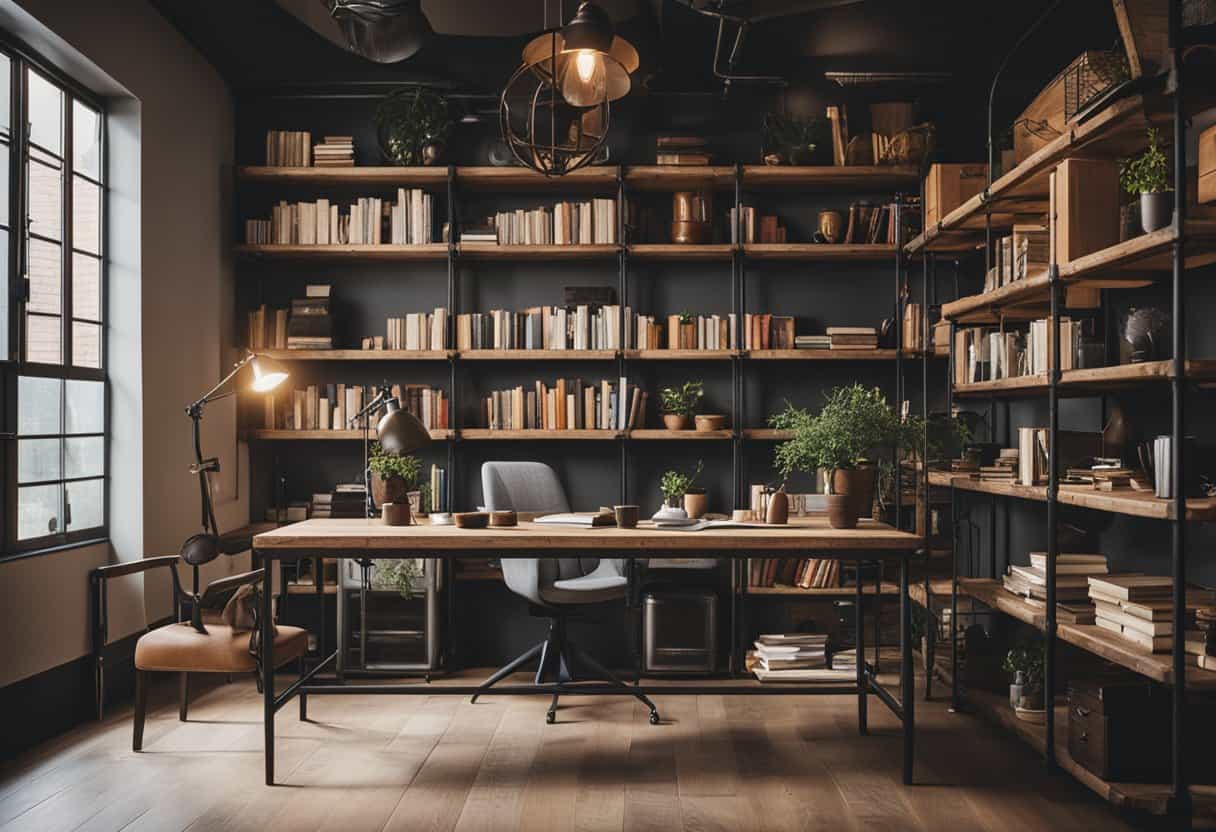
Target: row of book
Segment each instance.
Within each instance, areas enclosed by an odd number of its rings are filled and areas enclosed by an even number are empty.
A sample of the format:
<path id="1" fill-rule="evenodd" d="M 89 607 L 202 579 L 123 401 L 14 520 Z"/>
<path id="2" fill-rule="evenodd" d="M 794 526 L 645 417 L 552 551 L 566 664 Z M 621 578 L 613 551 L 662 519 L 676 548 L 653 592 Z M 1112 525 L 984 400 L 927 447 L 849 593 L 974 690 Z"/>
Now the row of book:
<path id="1" fill-rule="evenodd" d="M 246 343 L 250 351 L 256 352 L 269 349 L 286 349 L 289 310 L 285 308 L 270 308 L 264 303 L 247 313 L 247 330 Z"/>
<path id="2" fill-rule="evenodd" d="M 483 313 L 463 313 L 456 316 L 456 345 L 459 350 L 482 349 L 568 350 L 612 350 L 621 348 L 621 306 L 613 304 L 597 306 L 580 304 L 572 307 L 554 306 L 532 307 L 518 312 L 498 309 Z"/>
<path id="3" fill-rule="evenodd" d="M 839 560 L 833 559 L 809 558 L 750 558 L 749 562 L 748 585 L 752 587 L 765 587 L 784 586 L 804 588 L 827 588 L 840 586 Z"/>
<path id="4" fill-rule="evenodd" d="M 617 210 L 617 201 L 612 198 L 595 198 L 579 202 L 558 202 L 554 206 L 499 212 L 492 217 L 492 225 L 497 243 L 501 245 L 532 245 L 615 244 L 619 242 Z M 462 242 L 480 241 L 480 237 L 462 235 Z"/>
<path id="5" fill-rule="evenodd" d="M 531 390 L 521 386 L 491 392 L 482 399 L 482 425 L 492 430 L 571 430 L 588 429 L 629 430 L 644 425 L 647 394 L 621 376 L 618 380 L 603 380 L 598 383 L 587 383 L 580 379 L 559 379 L 551 386 L 538 380 Z"/>
<path id="6" fill-rule="evenodd" d="M 337 384 L 309 385 L 302 389 L 270 392 L 263 397 L 263 424 L 268 429 L 321 431 L 348 429 L 350 420 L 363 408 L 367 393 L 362 385 Z M 449 398 L 443 390 L 423 385 L 393 385 L 390 389 L 403 408 L 413 414 L 429 429 L 445 429 L 450 425 Z"/>
<path id="7" fill-rule="evenodd" d="M 364 339 L 364 349 L 410 350 L 443 350 L 446 346 L 448 319 L 447 308 L 438 307 L 429 313 L 408 313 L 402 316 L 391 316 L 386 319 L 386 334 L 383 339 L 373 338 L 368 346 L 368 339 Z"/>
<path id="8" fill-rule="evenodd" d="M 433 196 L 418 189 L 398 189 L 396 201 L 373 197 L 359 197 L 344 210 L 326 198 L 311 202 L 280 202 L 272 207 L 270 219 L 250 219 L 245 222 L 245 243 L 253 245 L 374 245 L 385 243 L 400 245 L 419 245 L 433 242 Z"/>
<path id="9" fill-rule="evenodd" d="M 1049 251 L 1050 235 L 1047 226 L 1039 224 L 1014 224 L 1011 235 L 1000 238 L 997 242 L 996 253 L 996 263 L 991 267 L 986 275 L 984 291 L 989 292 L 1017 281 L 1046 272 L 1050 257 Z"/>
<path id="10" fill-rule="evenodd" d="M 265 145 L 265 157 L 267 166 L 307 167 L 312 165 L 312 137 L 309 131 L 268 130 L 266 134 Z"/>
<path id="11" fill-rule="evenodd" d="M 760 215 L 754 206 L 741 206 L 737 208 L 729 208 L 727 215 L 730 232 L 730 239 L 733 244 L 767 243 L 786 243 L 788 238 L 787 229 L 781 224 L 778 215 Z"/>
<path id="12" fill-rule="evenodd" d="M 971 327 L 957 329 L 955 336 L 955 384 L 964 384 L 1030 375 L 1046 374 L 1051 368 L 1052 332 L 1048 319 L 1040 319 L 1029 322 L 1026 331 Z M 1083 334 L 1081 322 L 1063 316 L 1060 321 L 1060 357 L 1061 371 L 1075 368 L 1075 359 Z"/>

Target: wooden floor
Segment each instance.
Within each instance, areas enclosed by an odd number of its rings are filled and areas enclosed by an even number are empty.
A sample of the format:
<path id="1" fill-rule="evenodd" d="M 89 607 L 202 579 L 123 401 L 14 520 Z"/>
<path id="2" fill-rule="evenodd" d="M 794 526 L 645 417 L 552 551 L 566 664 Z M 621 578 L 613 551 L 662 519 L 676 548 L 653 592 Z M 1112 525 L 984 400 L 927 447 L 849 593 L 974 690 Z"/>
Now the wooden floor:
<path id="1" fill-rule="evenodd" d="M 948 714 L 943 703 L 918 704 L 917 787 L 900 786 L 900 739 L 896 720 L 871 697 L 871 737 L 857 736 L 854 697 L 660 697 L 663 725 L 649 726 L 645 708 L 627 699 L 574 698 L 560 708 L 558 725 L 545 725 L 546 697 L 489 697 L 475 705 L 450 697 L 313 697 L 309 723 L 299 723 L 292 703 L 277 720 L 279 788 L 263 787 L 261 701 L 251 681 L 214 687 L 198 696 L 187 723 L 178 722 L 172 683 L 155 690 L 142 754 L 131 752 L 130 708 L 66 735 L 5 766 L 0 785 L 0 830 L 341 830 L 677 830 L 1111 830 L 1132 828 L 1131 823 L 1066 776 L 1048 777 L 1028 748 L 973 717 Z"/>

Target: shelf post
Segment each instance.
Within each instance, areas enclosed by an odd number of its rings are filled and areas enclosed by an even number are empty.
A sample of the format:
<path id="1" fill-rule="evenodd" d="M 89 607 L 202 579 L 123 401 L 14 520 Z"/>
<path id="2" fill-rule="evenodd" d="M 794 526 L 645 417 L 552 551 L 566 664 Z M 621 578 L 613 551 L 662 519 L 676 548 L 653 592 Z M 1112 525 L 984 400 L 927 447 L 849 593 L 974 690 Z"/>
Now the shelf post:
<path id="1" fill-rule="evenodd" d="M 1047 506 L 1046 618 L 1044 636 L 1045 659 L 1044 668 L 1044 700 L 1046 709 L 1045 762 L 1049 772 L 1055 769 L 1055 712 L 1054 708 L 1056 639 L 1056 597 L 1057 593 L 1056 566 L 1058 551 L 1058 498 L 1059 476 L 1058 442 L 1059 422 L 1059 388 L 1061 360 L 1060 327 L 1060 307 L 1061 293 L 1058 264 L 1053 261 L 1049 266 L 1051 347 L 1049 358 L 1049 444 Z"/>
<path id="2" fill-rule="evenodd" d="M 745 472 L 743 462 L 742 431 L 746 416 L 743 354 L 744 340 L 742 323 L 745 312 L 745 263 L 742 245 L 742 233 L 743 225 L 741 221 L 743 170 L 742 163 L 736 163 L 734 173 L 735 224 L 732 233 L 731 272 L 731 302 L 735 320 L 734 334 L 736 349 L 732 352 L 731 361 L 732 454 L 733 508 L 741 508 L 746 490 L 744 486 Z"/>
<path id="3" fill-rule="evenodd" d="M 625 336 L 629 323 L 624 319 L 628 301 L 628 267 L 627 254 L 628 248 L 625 236 L 626 225 L 624 219 L 626 210 L 625 203 L 626 198 L 624 168 L 619 164 L 616 169 L 617 212 L 616 211 L 618 254 L 618 299 L 620 312 L 618 332 L 617 373 L 618 379 L 626 377 Z M 618 491 L 621 504 L 628 504 L 628 441 L 625 434 L 618 440 L 619 454 L 619 480 Z M 621 389 L 617 397 L 622 401 L 627 400 L 626 390 Z"/>
<path id="4" fill-rule="evenodd" d="M 1186 662 L 1184 633 L 1186 620 L 1186 498 L 1185 455 L 1186 325 L 1184 304 L 1185 228 L 1187 204 L 1186 119 L 1183 95 L 1184 55 L 1182 47 L 1182 0 L 1171 0 L 1168 13 L 1170 53 L 1173 77 L 1173 171 L 1175 240 L 1172 251 L 1172 331 L 1173 347 L 1171 453 L 1173 501 L 1172 541 L 1173 591 L 1172 700 L 1171 775 L 1170 814 L 1189 817 L 1192 809 L 1186 760 Z"/>
<path id="5" fill-rule="evenodd" d="M 904 260 L 902 247 L 899 243 L 902 239 L 902 223 L 903 205 L 902 194 L 896 193 L 894 202 L 895 219 L 894 225 L 896 244 L 894 271 L 895 282 L 894 325 L 895 359 L 896 382 L 895 387 L 895 413 L 902 418 L 903 390 L 903 325 L 904 300 L 902 295 L 904 276 Z M 902 467 L 900 457 L 900 450 L 897 443 L 893 453 L 893 487 L 894 525 L 896 529 L 902 529 Z M 876 606 L 881 606 L 880 596 L 876 600 Z"/>

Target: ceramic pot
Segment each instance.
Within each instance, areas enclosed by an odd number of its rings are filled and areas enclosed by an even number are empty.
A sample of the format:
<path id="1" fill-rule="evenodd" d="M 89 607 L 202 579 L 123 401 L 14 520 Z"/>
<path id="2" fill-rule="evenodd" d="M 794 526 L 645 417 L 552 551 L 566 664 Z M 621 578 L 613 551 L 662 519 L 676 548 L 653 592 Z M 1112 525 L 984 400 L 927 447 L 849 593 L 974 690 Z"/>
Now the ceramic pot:
<path id="1" fill-rule="evenodd" d="M 781 486 L 777 491 L 768 496 L 769 498 L 765 520 L 766 524 L 783 525 L 788 522 L 789 504 L 788 496 L 784 490 L 784 486 Z"/>
<path id="2" fill-rule="evenodd" d="M 385 478 L 374 472 L 371 477 L 372 496 L 377 507 L 386 503 L 407 503 L 409 490 L 404 480 L 398 476 L 392 476 Z"/>
<path id="3" fill-rule="evenodd" d="M 827 498 L 827 513 L 830 527 L 838 529 L 851 529 L 856 527 L 858 519 L 848 495 L 830 494 Z"/>
<path id="4" fill-rule="evenodd" d="M 382 521 L 385 526 L 407 526 L 411 524 L 411 512 L 409 502 L 394 503 L 394 502 L 381 503 Z"/>
<path id="5" fill-rule="evenodd" d="M 688 518 L 693 519 L 697 519 L 703 516 L 708 509 L 708 493 L 703 489 L 691 489 L 684 494 L 683 505 Z"/>
<path id="6" fill-rule="evenodd" d="M 851 510 L 855 518 L 870 517 L 873 513 L 873 502 L 877 469 L 872 466 L 866 466 L 856 469 L 837 469 L 833 476 L 833 491 L 839 495 L 847 495 L 851 502 Z"/>
<path id="7" fill-rule="evenodd" d="M 1158 230 L 1169 225 L 1172 219 L 1173 195 L 1170 191 L 1153 193 L 1140 193 L 1141 224 L 1143 229 L 1146 233 Z"/>
<path id="8" fill-rule="evenodd" d="M 665 428 L 672 431 L 681 430 L 688 430 L 691 426 L 692 418 L 688 415 L 669 413 L 664 413 L 662 417 Z"/>
<path id="9" fill-rule="evenodd" d="M 724 429 L 726 425 L 726 416 L 719 414 L 699 414 L 694 417 L 695 430 L 699 432 L 711 432 Z"/>

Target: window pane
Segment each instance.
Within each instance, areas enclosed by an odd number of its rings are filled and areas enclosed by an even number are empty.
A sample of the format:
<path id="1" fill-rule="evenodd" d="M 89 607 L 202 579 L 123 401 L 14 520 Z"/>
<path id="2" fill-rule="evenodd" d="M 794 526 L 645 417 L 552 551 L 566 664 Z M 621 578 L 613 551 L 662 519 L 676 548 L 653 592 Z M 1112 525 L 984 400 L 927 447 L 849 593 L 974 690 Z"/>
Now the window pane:
<path id="1" fill-rule="evenodd" d="M 62 155 L 63 92 L 36 73 L 31 71 L 27 73 L 28 83 L 28 115 L 31 141 L 58 155 Z"/>
<path id="2" fill-rule="evenodd" d="M 11 83 L 11 60 L 6 56 L 0 54 L 0 129 L 7 133 L 10 125 L 10 117 L 11 105 L 10 101 Z"/>
<path id="3" fill-rule="evenodd" d="M 55 434 L 61 433 L 61 410 L 63 383 L 60 379 L 22 376 L 18 380 L 18 434 L 23 436 Z"/>
<path id="4" fill-rule="evenodd" d="M 33 363 L 62 364 L 61 319 L 57 316 L 26 315 L 26 360 Z"/>
<path id="5" fill-rule="evenodd" d="M 101 115 L 79 101 L 73 101 L 73 168 L 88 175 L 94 179 L 101 180 Z"/>
<path id="6" fill-rule="evenodd" d="M 62 479 L 60 444 L 62 440 L 57 439 L 23 439 L 18 441 L 18 483 L 46 482 Z"/>
<path id="7" fill-rule="evenodd" d="M 66 484 L 66 503 L 67 531 L 76 531 L 104 526 L 104 480 L 98 479 Z"/>
<path id="8" fill-rule="evenodd" d="M 0 225 L 9 226 L 9 198 L 10 194 L 9 181 L 9 157 L 10 149 L 8 143 L 0 144 Z"/>
<path id="9" fill-rule="evenodd" d="M 100 188 L 82 177 L 73 177 L 72 240 L 74 248 L 100 255 Z"/>
<path id="10" fill-rule="evenodd" d="M 56 240 L 61 240 L 62 172 L 60 168 L 42 163 L 31 157 L 27 165 L 29 184 L 28 201 L 29 205 L 30 233 Z"/>
<path id="11" fill-rule="evenodd" d="M 30 295 L 27 311 L 51 314 L 62 313 L 62 250 L 60 245 L 40 240 L 31 239 L 29 243 L 29 261 Z"/>
<path id="12" fill-rule="evenodd" d="M 74 317 L 97 321 L 101 320 L 100 271 L 100 260 L 92 256 L 76 253 L 72 257 L 72 311 Z"/>
<path id="13" fill-rule="evenodd" d="M 65 458 L 64 465 L 66 478 L 75 478 L 91 476 L 100 476 L 105 473 L 104 444 L 104 437 L 86 437 L 84 438 L 69 438 L 65 440 Z"/>
<path id="14" fill-rule="evenodd" d="M 38 538 L 57 533 L 61 530 L 60 513 L 60 496 L 64 487 L 60 484 L 18 488 L 18 539 L 23 540 Z"/>
<path id="15" fill-rule="evenodd" d="M 104 428 L 104 382 L 68 380 L 66 384 L 66 425 L 63 433 L 70 434 L 101 433 Z"/>
<path id="16" fill-rule="evenodd" d="M 0 229 L 0 360 L 8 359 L 9 341 L 8 332 L 9 314 L 8 310 L 9 282 L 9 232 Z"/>
<path id="17" fill-rule="evenodd" d="M 96 324 L 74 321 L 72 325 L 72 365 L 78 367 L 101 368 L 101 327 Z"/>

